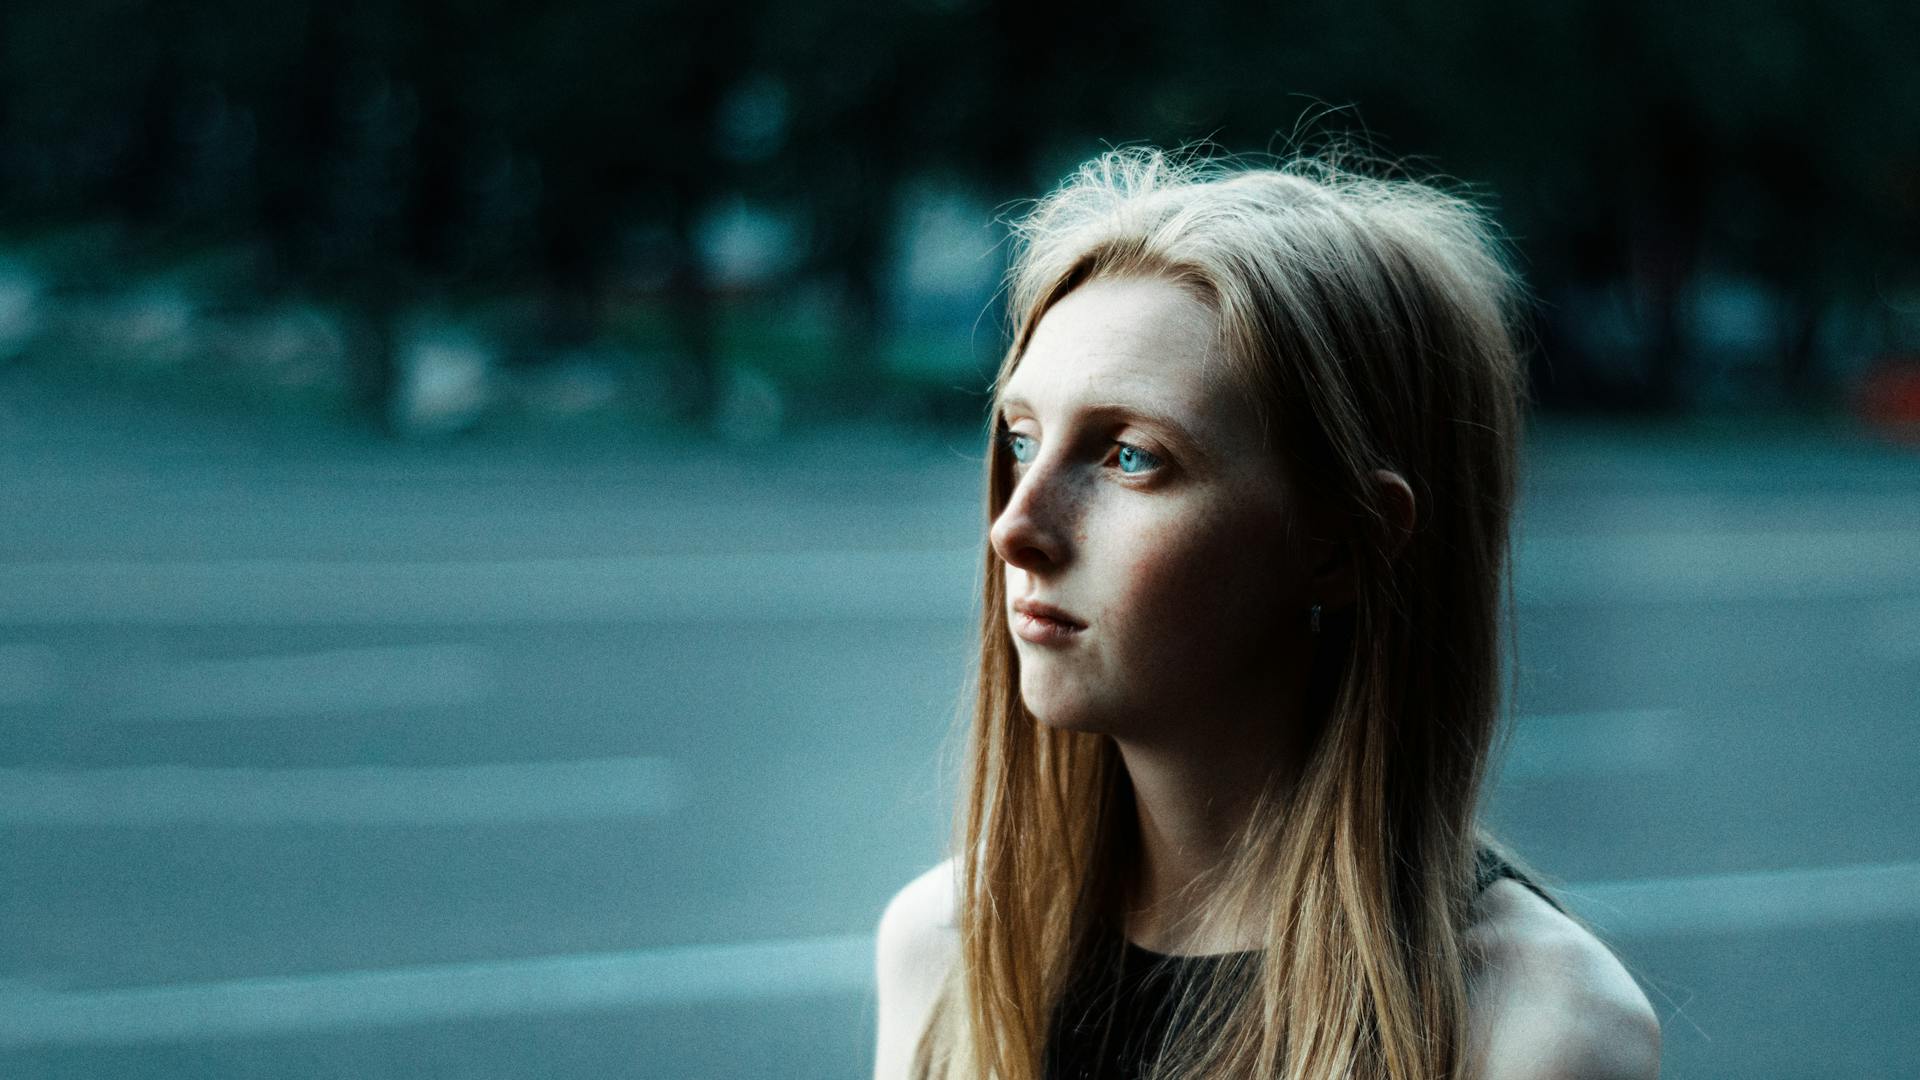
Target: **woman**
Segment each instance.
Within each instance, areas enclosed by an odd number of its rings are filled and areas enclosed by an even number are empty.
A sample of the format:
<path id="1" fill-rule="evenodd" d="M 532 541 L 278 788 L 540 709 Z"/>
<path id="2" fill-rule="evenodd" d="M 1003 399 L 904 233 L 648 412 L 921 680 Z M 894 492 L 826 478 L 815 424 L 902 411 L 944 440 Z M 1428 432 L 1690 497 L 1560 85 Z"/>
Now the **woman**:
<path id="1" fill-rule="evenodd" d="M 1646 999 L 1610 953 L 1504 860 L 1477 827 L 1476 802 L 1498 718 L 1501 614 L 1523 390 L 1511 319 L 1516 288 L 1484 219 L 1470 203 L 1421 184 L 1363 178 L 1322 162 L 1252 170 L 1129 148 L 1100 156 L 1018 222 L 1010 291 L 1015 337 L 996 382 L 982 644 L 960 855 L 904 888 L 879 927 L 879 1077 L 1146 1077 L 1637 1078 L 1657 1075 L 1658 1026 Z"/>

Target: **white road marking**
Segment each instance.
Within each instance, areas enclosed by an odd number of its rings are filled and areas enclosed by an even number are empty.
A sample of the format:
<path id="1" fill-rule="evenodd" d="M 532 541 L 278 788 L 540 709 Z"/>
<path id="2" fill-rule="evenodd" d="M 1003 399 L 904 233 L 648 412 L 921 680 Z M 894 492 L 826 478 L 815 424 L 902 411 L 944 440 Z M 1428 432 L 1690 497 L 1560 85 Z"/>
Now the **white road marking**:
<path id="1" fill-rule="evenodd" d="M 123 698 L 107 714 L 115 720 L 261 720 L 401 708 L 474 704 L 495 692 L 497 659 L 480 647 L 457 644 L 426 644 L 391 647 L 361 648 L 302 654 L 181 662 L 136 673 L 129 681 Z"/>
<path id="2" fill-rule="evenodd" d="M 51 990 L 20 982 L 0 983 L 0 1047 L 136 1044 L 261 1036 L 491 1017 L 872 993 L 873 940 L 870 934 L 853 935 L 306 975 L 262 977 L 216 982 L 84 991 Z M 1577 884 L 1557 892 L 1614 939 L 1700 933 L 1726 934 L 1920 916 L 1920 862 Z"/>
<path id="3" fill-rule="evenodd" d="M 30 643 L 0 645 L 0 707 L 20 707 L 44 704 L 53 700 L 62 684 L 59 656 L 51 647 Z"/>
<path id="4" fill-rule="evenodd" d="M 1539 781 L 1581 776 L 1643 775 L 1665 771 L 1683 765 L 1690 741 L 1675 709 L 1605 711 L 1557 715 L 1523 715 L 1516 720 L 1498 775 L 1505 781 Z"/>
<path id="5" fill-rule="evenodd" d="M 0 1047 L 131 1044 L 409 1024 L 435 1021 L 721 1001 L 746 1001 L 866 991 L 872 984 L 873 942 L 869 934 L 723 945 L 684 946 L 626 952 L 235 980 L 223 982 L 80 992 L 48 991 L 20 984 L 0 985 Z"/>
<path id="6" fill-rule="evenodd" d="M 620 622 L 714 622 L 800 618 L 925 618 L 969 612 L 980 555 L 969 551 L 882 552 L 830 551 L 408 564 L 264 560 L 204 563 L 92 562 L 0 565 L 0 623 L 179 625 L 380 625 Z"/>
<path id="7" fill-rule="evenodd" d="M 1605 933 L 1631 938 L 1711 933 L 1724 934 L 1845 924 L 1885 919 L 1920 918 L 1920 862 L 1742 872 L 1679 878 L 1570 884 L 1558 893 Z"/>
<path id="8" fill-rule="evenodd" d="M 982 548 L 905 551 L 811 551 L 654 555 L 619 558 L 407 563 L 280 560 L 17 563 L 0 567 L 0 623 L 70 625 L 113 623 L 140 625 L 428 625 L 533 622 L 709 622 L 855 618 L 864 619 L 968 618 L 975 607 Z M 1870 599 L 1920 593 L 1919 535 L 1902 529 L 1871 531 L 1685 532 L 1524 538 L 1516 553 L 1516 596 L 1522 606 L 1813 599 Z"/>
<path id="9" fill-rule="evenodd" d="M 661 757 L 628 758 L 436 767 L 361 767 L 290 769 L 157 766 L 84 770 L 0 769 L 0 826 L 106 826 L 347 824 L 439 825 L 661 816 L 686 804 L 692 785 L 683 765 Z"/>
<path id="10" fill-rule="evenodd" d="M 1516 553 L 1516 599 L 1523 605 L 1603 602 L 1613 607 L 1644 602 L 1704 602 L 1844 598 L 1875 599 L 1890 593 L 1920 593 L 1920 531 L 1896 529 L 1843 531 L 1663 532 L 1643 534 L 1522 538 Z"/>

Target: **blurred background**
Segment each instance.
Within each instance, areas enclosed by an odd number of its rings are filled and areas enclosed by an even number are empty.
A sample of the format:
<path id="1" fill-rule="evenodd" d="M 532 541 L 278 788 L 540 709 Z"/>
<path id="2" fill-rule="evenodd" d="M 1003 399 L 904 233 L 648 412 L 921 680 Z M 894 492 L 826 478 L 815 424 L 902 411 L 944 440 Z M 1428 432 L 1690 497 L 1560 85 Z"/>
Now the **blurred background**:
<path id="1" fill-rule="evenodd" d="M 1509 231 L 1537 304 L 1533 428 L 1517 540 L 1517 721 L 1489 813 L 1628 960 L 1662 1017 L 1669 1077 L 1910 1076 L 1920 1032 L 1903 992 L 1920 948 L 1920 71 L 1917 9 L 1885 0 L 1743 4 L 1013 3 L 240 3 L 12 0 L 0 20 L 0 1074 L 21 1077 L 846 1077 L 871 1069 L 871 930 L 892 891 L 942 857 L 976 600 L 985 388 L 1003 345 L 1004 217 L 1105 146 L 1141 140 L 1265 153 L 1357 134 L 1413 171 L 1469 181 Z"/>

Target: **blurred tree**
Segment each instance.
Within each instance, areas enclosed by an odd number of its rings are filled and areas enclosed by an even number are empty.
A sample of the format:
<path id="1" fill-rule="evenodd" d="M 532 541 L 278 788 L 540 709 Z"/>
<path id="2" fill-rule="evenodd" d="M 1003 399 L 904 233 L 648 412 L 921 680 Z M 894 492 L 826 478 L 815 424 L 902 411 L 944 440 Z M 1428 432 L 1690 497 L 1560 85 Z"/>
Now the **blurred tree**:
<path id="1" fill-rule="evenodd" d="M 659 290 L 672 319 L 674 392 L 684 416 L 705 417 L 717 395 L 721 307 L 701 231 L 737 196 L 797 224 L 792 274 L 840 298 L 835 388 L 882 378 L 887 290 L 906 185 L 928 179 L 968 187 L 994 202 L 1034 195 L 1103 142 L 1214 140 L 1233 149 L 1288 148 L 1291 135 L 1359 128 L 1378 133 L 1381 147 L 1432 150 L 1408 169 L 1469 177 L 1512 229 L 1544 306 L 1542 397 L 1655 405 L 1685 402 L 1699 377 L 1694 299 L 1707 275 L 1752 279 L 1775 301 L 1778 366 L 1789 398 L 1816 401 L 1832 393 L 1820 332 L 1845 305 L 1893 317 L 1885 296 L 1912 287 L 1920 238 L 1916 150 L 1897 134 L 1920 126 L 1920 8 L 1895 0 L 1762 0 L 1737 10 L 1636 1 L 1546 6 L 1491 0 L 1436 6 L 1390 0 L 1231 1 L 1183 8 L 1133 0 L 1029 6 L 1006 0 L 914 0 L 901 4 L 577 0 L 557 7 L 513 0 L 243 4 L 228 0 L 16 0 L 0 11 L 0 206 L 14 227 L 61 221 L 125 222 L 137 248 L 249 239 L 269 250 L 268 292 L 319 292 L 365 314 L 371 346 L 355 380 L 370 407 L 393 391 L 389 338 L 405 312 L 463 297 L 539 296 L 533 357 L 584 348 L 608 333 L 610 296 L 629 285 Z"/>

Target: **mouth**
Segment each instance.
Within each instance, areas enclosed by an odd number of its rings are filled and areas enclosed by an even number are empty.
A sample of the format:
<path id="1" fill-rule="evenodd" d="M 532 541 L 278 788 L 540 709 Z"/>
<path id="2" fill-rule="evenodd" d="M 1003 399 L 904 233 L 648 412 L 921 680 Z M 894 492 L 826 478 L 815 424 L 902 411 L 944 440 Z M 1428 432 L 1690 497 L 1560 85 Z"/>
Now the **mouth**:
<path id="1" fill-rule="evenodd" d="M 1023 640 L 1037 644 L 1058 644 L 1070 640 L 1086 629 L 1086 624 L 1061 609 L 1035 601 L 1021 600 L 1014 604 L 1013 630 Z"/>
<path id="2" fill-rule="evenodd" d="M 1015 601 L 1013 608 L 1017 615 L 1025 616 L 1031 619 L 1057 624 L 1073 629 L 1085 629 L 1086 623 L 1065 610 L 1049 604 L 1029 599 Z"/>

